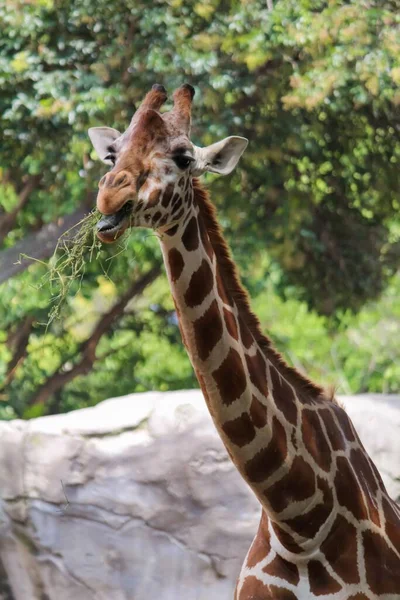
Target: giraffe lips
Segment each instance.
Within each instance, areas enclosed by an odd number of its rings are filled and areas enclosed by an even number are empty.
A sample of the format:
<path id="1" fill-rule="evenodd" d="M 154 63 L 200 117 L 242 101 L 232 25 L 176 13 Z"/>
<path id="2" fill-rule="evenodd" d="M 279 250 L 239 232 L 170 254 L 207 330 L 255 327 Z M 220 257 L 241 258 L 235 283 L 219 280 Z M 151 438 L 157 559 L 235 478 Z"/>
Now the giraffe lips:
<path id="1" fill-rule="evenodd" d="M 111 215 L 103 215 L 102 217 L 96 226 L 97 232 L 97 236 L 102 242 L 111 243 L 121 236 L 127 228 L 129 224 L 129 220 L 133 205 L 131 201 L 129 201 L 117 212 Z"/>

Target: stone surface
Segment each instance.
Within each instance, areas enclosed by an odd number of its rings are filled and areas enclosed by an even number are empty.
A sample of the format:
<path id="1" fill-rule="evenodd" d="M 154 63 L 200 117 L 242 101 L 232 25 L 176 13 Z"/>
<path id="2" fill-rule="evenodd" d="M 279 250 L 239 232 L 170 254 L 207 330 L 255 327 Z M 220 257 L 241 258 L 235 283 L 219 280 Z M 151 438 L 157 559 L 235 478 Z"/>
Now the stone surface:
<path id="1" fill-rule="evenodd" d="M 232 598 L 236 577 L 257 528 L 260 510 L 257 502 L 232 465 L 210 419 L 201 392 L 196 391 L 138 394 L 105 401 L 93 408 L 22 422 L 0 423 L 0 600 L 180 600 L 223 600 Z M 341 399 L 378 467 L 393 498 L 400 498 L 400 397 L 366 395 Z"/>

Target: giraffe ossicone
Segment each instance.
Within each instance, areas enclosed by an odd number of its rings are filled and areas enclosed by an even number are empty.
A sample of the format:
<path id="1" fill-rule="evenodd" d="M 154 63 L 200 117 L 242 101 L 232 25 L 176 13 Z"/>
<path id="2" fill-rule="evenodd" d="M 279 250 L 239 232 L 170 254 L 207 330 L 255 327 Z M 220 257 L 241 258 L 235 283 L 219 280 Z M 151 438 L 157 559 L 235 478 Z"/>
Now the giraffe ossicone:
<path id="1" fill-rule="evenodd" d="M 236 587 L 235 600 L 400 600 L 400 509 L 389 497 L 378 471 L 363 447 L 349 418 L 342 408 L 319 387 L 285 362 L 262 331 L 257 317 L 251 312 L 248 296 L 242 286 L 207 193 L 197 179 L 205 171 L 227 175 L 234 169 L 247 145 L 247 140 L 239 136 L 229 137 L 206 148 L 198 148 L 190 140 L 191 108 L 194 92 L 191 86 L 185 85 L 175 91 L 173 108 L 167 112 L 159 112 L 167 96 L 164 86 L 155 84 L 134 115 L 125 133 L 107 127 L 91 128 L 88 133 L 100 158 L 113 167 L 99 182 L 97 205 L 103 217 L 98 224 L 97 235 L 103 242 L 112 242 L 129 227 L 149 227 L 157 230 L 183 339 L 213 420 L 233 462 L 260 502 L 262 508 L 260 526 L 243 565 Z"/>

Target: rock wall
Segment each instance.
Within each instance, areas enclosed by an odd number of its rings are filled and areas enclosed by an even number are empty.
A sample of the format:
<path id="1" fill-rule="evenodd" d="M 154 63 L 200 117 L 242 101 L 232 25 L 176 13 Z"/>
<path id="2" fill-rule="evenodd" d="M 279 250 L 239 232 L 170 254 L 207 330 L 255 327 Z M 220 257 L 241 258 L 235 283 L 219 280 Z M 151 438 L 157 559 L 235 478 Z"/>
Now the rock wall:
<path id="1" fill-rule="evenodd" d="M 137 394 L 105 401 L 93 408 L 28 421 L 0 422 L 0 600 L 204 600 L 231 599 L 239 570 L 257 528 L 260 511 L 258 504 L 233 467 L 214 428 L 200 392 L 195 391 Z M 400 498 L 400 398 L 369 395 L 342 399 L 384 478 L 392 497 Z"/>

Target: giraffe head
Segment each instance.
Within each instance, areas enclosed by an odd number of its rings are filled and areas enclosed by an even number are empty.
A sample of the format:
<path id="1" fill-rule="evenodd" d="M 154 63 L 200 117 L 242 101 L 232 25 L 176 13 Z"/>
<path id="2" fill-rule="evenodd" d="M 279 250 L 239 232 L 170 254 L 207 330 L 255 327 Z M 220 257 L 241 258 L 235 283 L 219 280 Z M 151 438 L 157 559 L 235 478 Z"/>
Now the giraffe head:
<path id="1" fill-rule="evenodd" d="M 191 179 L 207 171 L 228 175 L 235 167 L 248 142 L 245 138 L 234 136 L 226 138 L 205 148 L 199 148 L 190 141 L 191 107 L 195 89 L 186 84 L 176 90 L 173 96 L 174 104 L 171 110 L 162 114 L 158 111 L 167 98 L 164 86 L 155 83 L 134 115 L 128 129 L 123 133 L 108 127 L 97 127 L 89 129 L 89 136 L 97 153 L 103 162 L 113 167 L 100 181 L 96 206 L 103 216 L 97 226 L 97 235 L 104 242 L 113 242 L 130 226 L 147 227 L 163 231 L 179 223 L 189 209 L 191 201 Z"/>

